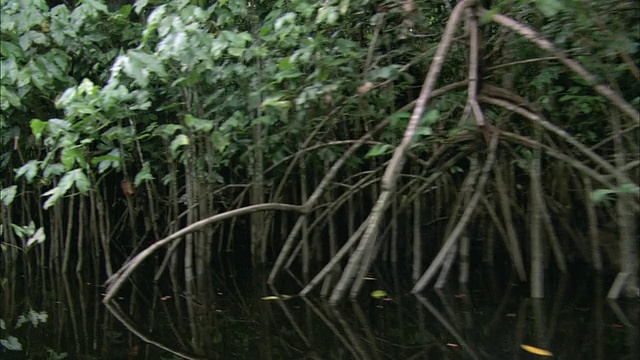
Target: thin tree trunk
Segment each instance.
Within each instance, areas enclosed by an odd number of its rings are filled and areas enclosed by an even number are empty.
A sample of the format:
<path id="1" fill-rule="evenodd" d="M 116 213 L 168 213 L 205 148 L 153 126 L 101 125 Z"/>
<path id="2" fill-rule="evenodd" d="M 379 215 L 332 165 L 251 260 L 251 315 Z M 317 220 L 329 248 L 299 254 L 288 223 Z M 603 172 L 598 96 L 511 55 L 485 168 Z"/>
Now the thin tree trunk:
<path id="1" fill-rule="evenodd" d="M 87 222 L 87 217 L 85 213 L 85 206 L 86 198 L 81 194 L 79 198 L 78 221 L 78 234 L 77 243 L 78 259 L 76 264 L 75 273 L 80 274 L 82 270 L 84 259 L 84 254 L 83 250 L 85 239 L 85 226 L 90 226 Z"/>
<path id="2" fill-rule="evenodd" d="M 69 264 L 71 248 L 71 239 L 73 232 L 74 215 L 75 201 L 76 196 L 72 196 L 69 200 L 68 209 L 68 222 L 64 242 L 64 251 L 62 264 L 61 269 L 61 273 L 65 274 Z M 82 242 L 82 239 L 77 239 L 76 241 Z M 81 256 L 81 252 L 77 255 Z"/>
<path id="3" fill-rule="evenodd" d="M 468 283 L 469 276 L 470 260 L 469 253 L 470 243 L 470 239 L 468 235 L 464 234 L 461 239 L 460 250 L 460 264 L 459 283 L 464 284 Z"/>
<path id="4" fill-rule="evenodd" d="M 543 252 L 541 234 L 541 219 L 542 191 L 540 175 L 541 167 L 540 163 L 541 159 L 541 150 L 539 146 L 534 148 L 530 174 L 531 184 L 531 217 L 530 221 L 531 241 L 531 290 L 531 298 L 544 298 L 544 280 L 543 257 Z M 537 125 L 535 130 L 537 140 L 540 141 L 540 130 Z"/>
<path id="5" fill-rule="evenodd" d="M 255 205 L 264 203 L 264 148 L 262 132 L 262 125 L 259 123 L 255 123 L 252 129 L 252 135 L 254 147 L 254 159 L 252 175 L 251 199 L 251 203 Z M 256 212 L 251 215 L 251 248 L 252 260 L 254 264 L 260 264 L 266 262 L 267 243 L 264 232 L 264 214 L 261 212 Z"/>
<path id="6" fill-rule="evenodd" d="M 600 274 L 603 270 L 600 248 L 600 241 L 599 237 L 598 220 L 594 204 L 589 198 L 593 190 L 592 181 L 588 176 L 582 175 L 585 188 L 585 203 L 589 225 L 589 237 L 591 244 L 591 259 L 594 269 Z"/>
<path id="7" fill-rule="evenodd" d="M 413 253 L 412 274 L 412 278 L 414 282 L 418 280 L 422 271 L 422 246 L 421 223 L 421 203 L 422 197 L 417 195 L 413 202 Z"/>

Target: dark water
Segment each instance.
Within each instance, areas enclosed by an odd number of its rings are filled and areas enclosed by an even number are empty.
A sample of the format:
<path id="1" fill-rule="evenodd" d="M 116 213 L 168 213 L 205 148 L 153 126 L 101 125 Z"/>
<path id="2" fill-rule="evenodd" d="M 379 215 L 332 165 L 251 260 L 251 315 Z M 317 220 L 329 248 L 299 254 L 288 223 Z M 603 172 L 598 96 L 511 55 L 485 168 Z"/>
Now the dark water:
<path id="1" fill-rule="evenodd" d="M 21 346 L 21 350 L 10 351 L 0 345 L 0 359 L 178 359 L 183 358 L 222 359 L 534 359 L 543 358 L 521 349 L 522 344 L 549 350 L 558 359 L 640 359 L 639 305 L 637 301 L 606 302 L 605 297 L 611 279 L 602 280 L 585 271 L 572 278 L 551 277 L 546 280 L 546 299 L 529 300 L 527 285 L 518 283 L 508 272 L 475 271 L 467 287 L 461 287 L 452 277 L 449 287 L 437 292 L 432 290 L 418 297 L 409 294 L 411 280 L 408 272 L 388 266 L 373 271 L 358 302 L 346 302 L 338 308 L 329 307 L 317 294 L 307 299 L 296 297 L 283 301 L 261 299 L 275 292 L 264 283 L 265 274 L 253 274 L 245 267 L 238 269 L 222 261 L 215 268 L 207 290 L 188 297 L 182 290 L 174 293 L 167 281 L 155 286 L 140 275 L 128 288 L 122 290 L 116 304 L 107 309 L 100 301 L 103 288 L 93 280 L 93 275 L 28 279 L 6 277 L 2 289 L 0 315 L 4 322 L 0 337 L 5 345 Z M 280 293 L 294 295 L 300 288 L 293 276 L 282 274 L 277 285 Z M 369 294 L 376 290 L 383 290 L 389 294 L 386 299 L 376 299 Z M 189 300 L 193 306 L 191 313 L 186 305 Z"/>

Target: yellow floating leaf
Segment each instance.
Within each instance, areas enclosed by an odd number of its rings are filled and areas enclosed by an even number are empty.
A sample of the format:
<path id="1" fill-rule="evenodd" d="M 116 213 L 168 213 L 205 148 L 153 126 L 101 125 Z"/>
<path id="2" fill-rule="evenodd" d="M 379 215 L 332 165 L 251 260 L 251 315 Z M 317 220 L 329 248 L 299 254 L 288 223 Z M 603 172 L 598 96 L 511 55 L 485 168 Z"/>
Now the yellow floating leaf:
<path id="1" fill-rule="evenodd" d="M 371 292 L 371 296 L 374 298 L 378 299 L 382 299 L 388 296 L 388 294 L 386 291 L 382 290 L 376 290 Z"/>
<path id="2" fill-rule="evenodd" d="M 521 348 L 526 351 L 537 355 L 544 356 L 553 356 L 553 353 L 547 350 L 535 347 L 528 345 L 521 344 Z"/>
<path id="3" fill-rule="evenodd" d="M 260 298 L 263 300 L 279 300 L 277 299 L 284 300 L 288 300 L 292 298 L 292 296 L 284 294 L 283 294 L 279 296 L 271 295 L 273 296 L 267 296 Z"/>

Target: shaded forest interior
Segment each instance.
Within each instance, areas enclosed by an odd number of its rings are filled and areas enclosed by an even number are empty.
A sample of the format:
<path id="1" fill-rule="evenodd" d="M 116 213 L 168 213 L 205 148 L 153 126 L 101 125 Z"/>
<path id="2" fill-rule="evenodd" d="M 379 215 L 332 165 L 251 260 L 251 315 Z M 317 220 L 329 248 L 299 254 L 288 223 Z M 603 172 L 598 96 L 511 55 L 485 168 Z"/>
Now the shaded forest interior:
<path id="1" fill-rule="evenodd" d="M 254 265 L 270 264 L 269 283 L 287 282 L 281 270 L 296 268 L 302 296 L 316 290 L 336 304 L 348 294 L 355 299 L 375 261 L 410 264 L 414 292 L 421 292 L 431 283 L 442 286 L 451 268 L 458 263 L 458 281 L 466 283 L 470 266 L 489 266 L 507 256 L 534 298 L 544 297 L 544 272 L 548 266 L 565 273 L 574 260 L 618 275 L 607 296 L 639 297 L 637 224 L 640 175 L 640 138 L 637 4 L 627 1 L 526 2 L 522 1 L 403 1 L 280 2 L 137 1 L 133 4 L 84 1 L 76 4 L 2 0 L 1 197 L 3 274 L 83 271 L 91 267 L 107 284 L 105 302 L 113 298 L 138 266 L 154 255 L 152 280 L 168 276 L 174 287 L 192 295 L 209 286 L 211 264 L 222 252 L 238 252 Z M 190 315 L 199 311 L 187 304 Z"/>

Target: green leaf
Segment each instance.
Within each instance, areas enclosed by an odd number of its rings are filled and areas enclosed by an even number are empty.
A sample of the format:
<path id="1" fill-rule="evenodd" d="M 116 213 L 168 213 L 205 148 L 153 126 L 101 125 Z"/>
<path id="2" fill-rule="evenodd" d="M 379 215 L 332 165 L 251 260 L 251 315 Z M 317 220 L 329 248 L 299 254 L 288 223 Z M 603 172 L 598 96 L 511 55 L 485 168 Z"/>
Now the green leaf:
<path id="1" fill-rule="evenodd" d="M 433 134 L 433 131 L 431 127 L 426 126 L 422 126 L 417 128 L 416 135 L 421 136 L 429 136 Z"/>
<path id="2" fill-rule="evenodd" d="M 396 112 L 391 115 L 390 123 L 390 127 L 393 128 L 400 128 L 404 129 L 406 126 L 411 116 L 411 113 L 407 112 Z"/>
<path id="3" fill-rule="evenodd" d="M 59 181 L 58 186 L 44 193 L 43 196 L 49 196 L 43 207 L 47 209 L 52 206 L 71 189 L 74 183 L 76 187 L 82 194 L 86 194 L 90 189 L 90 181 L 81 169 L 75 169 L 65 174 Z"/>
<path id="4" fill-rule="evenodd" d="M 114 168 L 119 168 L 121 159 L 120 152 L 118 148 L 113 148 L 108 154 L 97 157 L 91 159 L 91 163 L 95 166 L 97 164 L 99 169 L 99 173 L 102 173 L 109 168 L 113 167 Z"/>
<path id="5" fill-rule="evenodd" d="M 3 86 L 1 87 L 0 88 L 0 99 L 2 99 L 3 104 L 2 109 L 5 110 L 9 108 L 9 104 L 15 108 L 20 108 L 21 106 L 21 101 L 19 96 L 14 92 Z"/>
<path id="6" fill-rule="evenodd" d="M 620 194 L 640 194 L 640 187 L 634 184 L 630 183 L 620 184 L 616 189 L 616 192 Z"/>
<path id="7" fill-rule="evenodd" d="M 365 156 L 365 158 L 380 156 L 391 152 L 392 146 L 388 144 L 381 144 L 379 145 L 375 145 L 369 150 Z"/>
<path id="8" fill-rule="evenodd" d="M 484 15 L 483 13 L 482 17 L 479 20 L 480 25 L 484 25 L 492 21 L 493 17 L 500 12 L 500 8 L 498 7 L 494 7 L 488 10 Z"/>
<path id="9" fill-rule="evenodd" d="M 135 187 L 139 187 L 142 182 L 146 180 L 153 180 L 155 179 L 151 173 L 150 170 L 150 165 L 148 161 L 143 164 L 143 168 L 136 174 L 134 181 L 134 185 Z"/>
<path id="10" fill-rule="evenodd" d="M 13 229 L 15 234 L 21 239 L 22 239 L 26 236 L 31 236 L 35 231 L 35 225 L 32 220 L 29 225 L 30 226 L 22 226 L 12 223 L 10 224 L 12 229 Z M 30 228 L 33 227 L 33 229 Z"/>
<path id="11" fill-rule="evenodd" d="M 0 339 L 0 344 L 10 351 L 21 351 L 23 350 L 22 345 L 17 338 L 12 336 L 8 336 L 6 339 Z"/>
<path id="12" fill-rule="evenodd" d="M 290 101 L 283 100 L 279 100 L 285 95 L 281 94 L 280 94 L 275 95 L 267 97 L 262 103 L 260 107 L 264 109 L 268 107 L 283 108 L 288 108 L 292 105 Z"/>
<path id="13" fill-rule="evenodd" d="M 157 127 L 154 131 L 154 134 L 159 135 L 165 137 L 172 137 L 175 133 L 176 131 L 181 130 L 183 129 L 182 125 L 176 124 L 169 124 L 165 125 L 161 125 Z"/>
<path id="14" fill-rule="evenodd" d="M 32 326 L 37 327 L 41 323 L 46 323 L 48 319 L 48 313 L 45 311 L 37 312 L 32 309 L 30 309 L 25 315 L 21 315 L 18 319 L 16 328 L 20 326 L 25 323 L 31 323 Z"/>
<path id="15" fill-rule="evenodd" d="M 545 16 L 550 17 L 557 15 L 560 11 L 564 10 L 564 5 L 561 1 L 557 0 L 536 0 L 536 5 L 538 8 Z"/>
<path id="16" fill-rule="evenodd" d="M 200 131 L 208 133 L 212 130 L 214 125 L 214 121 L 210 120 L 200 119 L 193 116 L 188 113 L 185 117 L 185 125 L 190 128 L 197 132 L 201 132 Z"/>
<path id="17" fill-rule="evenodd" d="M 86 195 L 90 189 L 91 187 L 91 183 L 87 176 L 85 174 L 82 169 L 77 169 L 72 171 L 73 175 L 74 182 L 76 187 L 81 193 L 81 194 Z"/>
<path id="18" fill-rule="evenodd" d="M 108 9 L 106 5 L 101 2 L 94 0 L 82 0 L 82 4 L 85 5 L 94 11 L 90 14 L 94 16 L 97 15 L 97 12 L 108 13 Z"/>
<path id="19" fill-rule="evenodd" d="M 244 48 L 231 47 L 227 49 L 227 52 L 231 55 L 235 57 L 241 57 L 243 54 L 245 50 Z"/>
<path id="20" fill-rule="evenodd" d="M 148 2 L 148 0 L 136 0 L 134 4 L 134 12 L 135 10 L 136 14 L 140 14 L 143 9 L 147 6 Z"/>
<path id="21" fill-rule="evenodd" d="M 339 11 L 341 15 L 345 15 L 347 12 L 349 8 L 350 1 L 348 0 L 341 0 L 339 6 Z"/>
<path id="22" fill-rule="evenodd" d="M 626 183 L 627 184 L 622 184 L 617 187 L 613 189 L 597 189 L 591 192 L 590 199 L 596 204 L 610 201 L 614 200 L 614 195 L 621 194 L 640 194 L 640 187 L 634 184 Z"/>
<path id="23" fill-rule="evenodd" d="M 56 137 L 60 135 L 65 134 L 71 130 L 69 122 L 65 120 L 57 119 L 54 118 L 47 121 L 48 128 L 48 132 L 50 133 L 52 137 Z"/>
<path id="24" fill-rule="evenodd" d="M 374 298 L 377 299 L 382 299 L 386 297 L 388 297 L 388 293 L 386 291 L 382 290 L 373 290 L 370 295 Z"/>
<path id="25" fill-rule="evenodd" d="M 226 135 L 218 131 L 214 131 L 211 135 L 210 139 L 212 144 L 219 153 L 223 153 L 224 151 L 231 142 L 228 135 Z"/>
<path id="26" fill-rule="evenodd" d="M 5 41 L 0 41 L 0 55 L 5 58 L 12 57 L 19 59 L 23 58 L 24 57 L 24 53 L 20 47 L 12 43 Z"/>
<path id="27" fill-rule="evenodd" d="M 41 139 L 42 134 L 47 127 L 47 122 L 42 121 L 38 119 L 32 119 L 30 123 L 30 125 L 32 132 L 35 136 L 38 141 Z"/>
<path id="28" fill-rule="evenodd" d="M 381 79 L 385 80 L 390 79 L 396 79 L 399 75 L 399 70 L 402 66 L 394 64 L 388 66 L 376 69 L 370 72 L 369 76 L 374 80 Z"/>
<path id="29" fill-rule="evenodd" d="M 261 116 L 251 121 L 252 124 L 272 125 L 276 122 L 276 120 L 273 116 L 265 115 L 266 116 Z"/>
<path id="30" fill-rule="evenodd" d="M 143 64 L 129 56 L 120 55 L 116 60 L 114 64 L 114 68 L 122 66 L 121 68 L 125 74 L 132 78 L 136 82 L 143 88 L 147 86 L 149 81 L 148 76 L 148 70 L 146 70 Z"/>
<path id="31" fill-rule="evenodd" d="M 422 124 L 431 125 L 435 124 L 440 118 L 440 115 L 439 110 L 435 109 L 429 111 L 422 117 L 421 122 Z"/>
<path id="32" fill-rule="evenodd" d="M 59 163 L 55 164 L 49 164 L 44 168 L 43 175 L 44 179 L 49 179 L 53 176 L 63 175 L 64 171 L 64 165 Z"/>
<path id="33" fill-rule="evenodd" d="M 34 245 L 35 244 L 39 244 L 43 243 L 46 239 L 46 235 L 44 232 L 44 228 L 40 227 L 27 241 L 26 245 L 27 249 Z"/>
<path id="34" fill-rule="evenodd" d="M 279 31 L 284 25 L 289 24 L 295 24 L 296 16 L 296 14 L 292 12 L 288 12 L 276 20 L 274 24 L 274 30 Z"/>
<path id="35" fill-rule="evenodd" d="M 34 160 L 29 160 L 29 161 L 18 169 L 16 173 L 16 179 L 24 175 L 28 183 L 32 183 L 33 179 L 37 175 L 38 171 L 38 167 L 40 163 L 40 161 Z"/>
<path id="36" fill-rule="evenodd" d="M 67 171 L 72 169 L 76 161 L 80 167 L 85 168 L 87 164 L 81 146 L 74 146 L 72 147 L 64 149 L 61 154 L 61 161 Z"/>
<path id="37" fill-rule="evenodd" d="M 178 149 L 183 146 L 189 145 L 190 142 L 188 137 L 184 134 L 180 134 L 173 139 L 170 145 L 171 156 L 176 157 L 178 154 Z"/>
<path id="38" fill-rule="evenodd" d="M 17 185 L 13 185 L 6 188 L 3 188 L 0 192 L 0 201 L 2 201 L 3 202 L 5 206 L 9 206 L 13 201 L 17 193 Z"/>
<path id="39" fill-rule="evenodd" d="M 150 54 L 145 53 L 141 51 L 133 50 L 126 52 L 130 59 L 134 60 L 146 68 L 159 75 L 163 77 L 167 75 L 163 65 L 158 58 Z"/>

